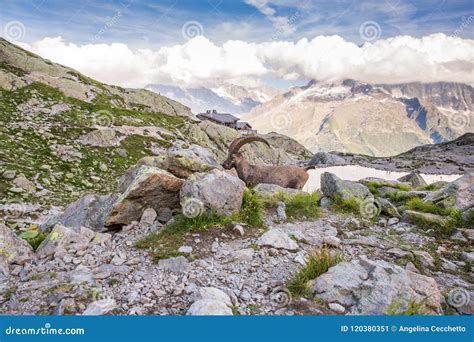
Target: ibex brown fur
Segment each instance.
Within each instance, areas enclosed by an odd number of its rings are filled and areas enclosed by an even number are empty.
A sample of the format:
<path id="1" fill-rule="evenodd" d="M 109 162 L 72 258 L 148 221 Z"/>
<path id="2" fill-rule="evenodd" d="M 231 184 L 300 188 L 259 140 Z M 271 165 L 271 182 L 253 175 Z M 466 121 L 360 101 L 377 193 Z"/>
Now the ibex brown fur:
<path id="1" fill-rule="evenodd" d="M 270 147 L 270 144 L 263 138 L 255 136 L 251 136 L 249 137 L 241 137 L 233 141 L 229 147 L 228 156 L 222 166 L 226 169 L 230 169 L 235 168 L 240 179 L 244 181 L 248 187 L 253 187 L 261 183 L 275 184 L 285 188 L 302 189 L 309 177 L 308 172 L 303 168 L 292 166 L 263 166 L 251 165 L 243 156 L 239 151 L 242 146 L 248 143 L 256 141 L 262 142 Z"/>

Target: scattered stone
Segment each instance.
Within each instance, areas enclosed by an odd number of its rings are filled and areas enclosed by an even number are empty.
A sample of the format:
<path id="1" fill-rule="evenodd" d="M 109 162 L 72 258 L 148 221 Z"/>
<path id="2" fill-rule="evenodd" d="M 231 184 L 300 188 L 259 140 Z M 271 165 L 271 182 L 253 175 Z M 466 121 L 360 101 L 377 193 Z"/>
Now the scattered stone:
<path id="1" fill-rule="evenodd" d="M 424 251 L 414 251 L 413 254 L 418 257 L 423 266 L 431 268 L 435 267 L 434 266 L 434 259 L 428 252 Z"/>
<path id="2" fill-rule="evenodd" d="M 286 209 L 286 205 L 284 202 L 280 201 L 277 204 L 277 218 L 279 221 L 283 221 L 283 222 L 287 220 Z"/>
<path id="3" fill-rule="evenodd" d="M 401 220 L 397 217 L 393 217 L 389 219 L 387 223 L 388 226 L 392 226 L 398 223 Z"/>
<path id="4" fill-rule="evenodd" d="M 341 241 L 340 239 L 334 236 L 327 236 L 325 237 L 324 237 L 323 241 L 326 245 L 337 248 L 340 247 Z"/>
<path id="5" fill-rule="evenodd" d="M 150 227 L 156 219 L 157 215 L 156 211 L 152 208 L 147 208 L 143 213 L 141 217 L 139 225 L 142 229 Z"/>
<path id="6" fill-rule="evenodd" d="M 341 314 L 345 312 L 345 307 L 337 303 L 329 303 L 328 305 L 329 309 L 337 313 L 341 313 Z"/>
<path id="7" fill-rule="evenodd" d="M 185 257 L 181 256 L 177 256 L 179 257 L 167 258 L 169 259 L 163 259 L 159 260 L 158 267 L 165 270 L 168 270 L 175 273 L 184 273 L 190 270 L 190 266 L 188 261 Z"/>
<path id="8" fill-rule="evenodd" d="M 5 179 L 10 180 L 14 179 L 16 175 L 16 171 L 14 170 L 7 170 L 2 173 L 2 177 Z"/>
<path id="9" fill-rule="evenodd" d="M 193 250 L 194 249 L 190 246 L 181 246 L 178 250 L 178 252 L 186 254 L 191 254 Z"/>
<path id="10" fill-rule="evenodd" d="M 117 306 L 116 301 L 112 298 L 105 298 L 107 299 L 98 300 L 93 302 L 88 305 L 86 309 L 83 313 L 82 315 L 87 316 L 93 316 L 104 315 L 113 310 L 117 308 Z"/>
<path id="11" fill-rule="evenodd" d="M 202 299 L 194 302 L 188 310 L 186 314 L 193 316 L 203 316 L 207 315 L 214 316 L 226 315 L 229 316 L 233 315 L 232 311 L 224 302 L 216 300 L 210 299 Z"/>
<path id="12" fill-rule="evenodd" d="M 405 210 L 402 216 L 402 220 L 409 223 L 415 224 L 420 221 L 437 224 L 441 224 L 445 222 L 445 218 L 442 216 L 434 214 L 428 213 L 419 212 L 411 210 Z"/>
<path id="13" fill-rule="evenodd" d="M 310 161 L 308 165 L 310 166 L 323 165 L 342 165 L 346 164 L 346 163 L 345 159 L 337 155 L 327 152 L 317 152 Z"/>
<path id="14" fill-rule="evenodd" d="M 79 137 L 79 141 L 84 145 L 99 147 L 106 147 L 115 146 L 119 144 L 121 139 L 116 135 L 116 131 L 112 128 L 101 128 L 88 133 Z"/>
<path id="15" fill-rule="evenodd" d="M 324 195 L 332 199 L 336 198 L 340 198 L 343 200 L 347 200 L 353 198 L 360 200 L 373 199 L 373 195 L 372 195 L 367 187 L 359 183 L 341 179 L 335 175 L 328 172 L 324 172 L 321 176 L 321 190 Z"/>
<path id="16" fill-rule="evenodd" d="M 240 236 L 244 236 L 245 235 L 245 231 L 243 227 L 242 226 L 237 224 L 233 228 L 234 231 L 238 232 Z"/>
<path id="17" fill-rule="evenodd" d="M 98 234 L 87 228 L 81 227 L 78 232 L 70 228 L 57 224 L 43 242 L 42 241 L 35 254 L 40 258 L 46 257 L 54 255 L 66 254 L 71 251 L 81 251 L 87 249 L 94 237 Z"/>
<path id="18" fill-rule="evenodd" d="M 256 186 L 253 189 L 256 195 L 264 199 L 273 199 L 276 194 L 281 193 L 288 195 L 293 195 L 303 193 L 303 191 L 295 189 L 285 188 L 275 184 L 260 183 Z"/>
<path id="19" fill-rule="evenodd" d="M 78 284 L 83 283 L 94 284 L 95 280 L 93 275 L 91 271 L 88 267 L 81 265 L 80 265 L 74 270 L 69 272 L 68 274 L 68 278 L 71 283 L 76 283 Z"/>
<path id="20" fill-rule="evenodd" d="M 8 278 L 10 273 L 9 269 L 11 265 L 23 265 L 27 262 L 31 261 L 33 257 L 33 251 L 30 245 L 23 239 L 17 236 L 12 229 L 8 228 L 7 226 L 0 223 L 0 278 Z"/>
<path id="21" fill-rule="evenodd" d="M 320 202 L 320 206 L 323 208 L 328 208 L 333 204 L 332 200 L 328 197 L 325 196 L 321 198 Z"/>
<path id="22" fill-rule="evenodd" d="M 288 234 L 279 229 L 271 229 L 261 236 L 257 241 L 257 245 L 262 246 L 271 247 L 279 249 L 287 249 L 285 250 L 295 251 L 299 248 L 296 242 L 290 238 Z"/>

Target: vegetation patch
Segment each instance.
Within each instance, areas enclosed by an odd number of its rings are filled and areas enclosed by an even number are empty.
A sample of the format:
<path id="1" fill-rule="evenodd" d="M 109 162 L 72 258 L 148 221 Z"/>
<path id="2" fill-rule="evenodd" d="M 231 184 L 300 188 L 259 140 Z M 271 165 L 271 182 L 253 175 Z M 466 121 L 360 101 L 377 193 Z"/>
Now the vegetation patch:
<path id="1" fill-rule="evenodd" d="M 342 213 L 349 214 L 353 214 L 357 216 L 360 216 L 360 208 L 361 202 L 357 199 L 353 197 L 348 199 L 344 199 L 340 197 L 335 197 L 333 200 L 332 208 L 337 211 Z"/>
<path id="2" fill-rule="evenodd" d="M 406 202 L 406 205 L 408 209 L 421 212 L 435 214 L 443 216 L 449 216 L 453 211 L 453 209 L 448 209 L 442 208 L 435 204 L 425 202 L 419 198 L 412 198 Z"/>
<path id="3" fill-rule="evenodd" d="M 233 224 L 242 223 L 254 228 L 260 228 L 264 226 L 263 215 L 263 205 L 261 199 L 247 188 L 244 192 L 242 207 L 240 211 L 230 216 L 221 216 L 216 214 L 202 215 L 193 218 L 180 214 L 174 217 L 172 221 L 166 225 L 164 229 L 160 232 L 151 234 L 136 243 L 136 248 L 150 249 L 155 261 L 166 258 L 182 255 L 177 249 L 184 243 L 186 233 L 207 231 L 213 228 L 220 229 L 229 224 Z"/>
<path id="4" fill-rule="evenodd" d="M 323 248 L 309 255 L 306 262 L 306 266 L 302 267 L 288 283 L 287 288 L 292 294 L 293 296 L 304 297 L 310 297 L 308 285 L 309 281 L 315 279 L 324 273 L 328 271 L 329 268 L 336 265 L 344 260 L 343 254 L 339 253 L 332 255 L 328 248 L 323 247 Z"/>
<path id="5" fill-rule="evenodd" d="M 271 198 L 262 200 L 266 207 L 272 207 L 276 206 L 279 201 L 285 203 L 287 216 L 290 220 L 294 219 L 301 220 L 308 219 L 312 219 L 320 217 L 320 211 L 319 202 L 321 198 L 321 192 L 305 193 L 289 194 L 281 192 L 276 194 Z"/>
<path id="6" fill-rule="evenodd" d="M 31 225 L 28 230 L 20 234 L 20 237 L 26 240 L 31 246 L 35 252 L 43 240 L 45 240 L 48 234 L 48 233 L 44 232 L 40 232 L 39 229 L 38 225 Z"/>
<path id="7" fill-rule="evenodd" d="M 426 305 L 427 299 L 425 298 L 419 301 L 412 299 L 407 302 L 406 308 L 402 309 L 402 304 L 401 299 L 395 298 L 388 307 L 386 311 L 387 315 L 392 316 L 407 316 L 422 315 L 426 315 L 428 310 Z"/>

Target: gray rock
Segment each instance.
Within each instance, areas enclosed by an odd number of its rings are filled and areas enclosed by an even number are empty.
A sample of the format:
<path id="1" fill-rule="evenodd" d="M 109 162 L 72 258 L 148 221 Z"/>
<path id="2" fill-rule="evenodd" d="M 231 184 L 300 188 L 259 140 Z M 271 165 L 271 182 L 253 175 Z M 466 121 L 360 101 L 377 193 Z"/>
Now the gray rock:
<path id="1" fill-rule="evenodd" d="M 327 236 L 325 237 L 324 237 L 323 241 L 326 245 L 337 248 L 340 247 L 341 242 L 340 239 L 334 236 Z"/>
<path id="2" fill-rule="evenodd" d="M 177 256 L 179 257 L 167 258 L 169 259 L 163 259 L 159 260 L 158 267 L 165 270 L 168 270 L 175 273 L 184 273 L 190 270 L 190 266 L 188 261 L 185 257 L 181 256 Z"/>
<path id="3" fill-rule="evenodd" d="M 254 187 L 253 189 L 255 193 L 255 194 L 264 199 L 273 199 L 276 195 L 280 193 L 288 195 L 292 195 L 304 193 L 303 191 L 296 189 L 284 188 L 278 185 L 274 184 L 261 183 Z"/>
<path id="4" fill-rule="evenodd" d="M 197 291 L 195 293 L 193 297 L 194 301 L 205 299 L 207 299 L 219 301 L 229 306 L 232 306 L 232 302 L 230 297 L 226 293 L 219 289 L 212 287 L 199 287 Z"/>
<path id="5" fill-rule="evenodd" d="M 462 212 L 466 211 L 473 207 L 474 207 L 474 173 L 468 173 L 442 188 L 427 195 L 423 200 L 424 202 L 435 203 L 443 207 L 448 208 L 454 207 Z"/>
<path id="6" fill-rule="evenodd" d="M 423 266 L 432 268 L 433 266 L 434 268 L 434 259 L 428 252 L 424 251 L 414 251 L 413 253 L 420 261 Z"/>
<path id="7" fill-rule="evenodd" d="M 420 221 L 429 222 L 436 224 L 441 224 L 445 222 L 445 218 L 442 216 L 434 214 L 428 213 L 419 212 L 411 210 L 405 210 L 402 216 L 402 220 L 409 223 L 415 224 Z"/>
<path id="8" fill-rule="evenodd" d="M 7 278 L 11 272 L 9 270 L 11 265 L 22 265 L 32 260 L 33 256 L 33 251 L 30 245 L 23 239 L 17 236 L 14 231 L 5 225 L 0 223 L 0 277 Z"/>
<path id="9" fill-rule="evenodd" d="M 191 254 L 193 250 L 194 249 L 190 246 L 181 246 L 178 250 L 178 252 L 186 254 Z"/>
<path id="10" fill-rule="evenodd" d="M 50 256 L 56 254 L 65 254 L 69 251 L 79 251 L 87 249 L 95 237 L 100 238 L 99 234 L 85 227 L 80 227 L 78 231 L 72 229 L 58 224 L 53 229 L 46 238 L 40 245 L 36 251 L 37 257 L 41 258 Z"/>
<path id="11" fill-rule="evenodd" d="M 104 225 L 105 219 L 112 204 L 116 201 L 117 195 L 111 195 L 101 196 L 90 194 L 79 199 L 67 206 L 63 213 L 58 216 L 51 217 L 40 225 L 41 231 L 50 231 L 57 223 L 73 229 L 78 232 L 82 226 L 95 231 L 99 231 L 104 230 Z"/>
<path id="12" fill-rule="evenodd" d="M 89 304 L 83 314 L 81 315 L 90 316 L 104 315 L 113 310 L 117 308 L 117 306 L 116 301 L 112 298 L 105 298 L 107 299 L 103 299 L 95 301 Z"/>
<path id="13" fill-rule="evenodd" d="M 140 228 L 147 228 L 151 226 L 154 222 L 157 216 L 157 215 L 156 211 L 152 208 L 147 208 L 143 213 L 140 220 L 139 224 Z"/>
<path id="14" fill-rule="evenodd" d="M 292 240 L 288 234 L 279 229 L 271 229 L 261 236 L 257 241 L 257 245 L 262 246 L 270 247 L 280 249 L 284 249 L 292 251 L 296 251 L 299 248 L 297 243 L 293 240 Z"/>
<path id="15" fill-rule="evenodd" d="M 129 224 L 133 221 L 138 221 L 141 217 L 145 209 L 152 208 L 157 212 L 162 208 L 176 208 L 179 203 L 179 190 L 183 184 L 183 180 L 178 178 L 166 171 L 152 167 L 142 166 L 137 173 L 136 176 L 122 195 L 120 195 L 109 211 L 105 222 L 105 226 L 112 227 L 125 225 Z"/>
<path id="16" fill-rule="evenodd" d="M 407 182 L 403 182 L 396 180 L 388 180 L 380 178 L 374 177 L 366 177 L 366 178 L 359 180 L 359 182 L 365 185 L 369 184 L 375 184 L 379 187 L 385 186 L 388 187 L 396 188 L 402 185 L 408 186 L 412 186 Z"/>
<path id="17" fill-rule="evenodd" d="M 336 198 L 340 198 L 346 200 L 353 198 L 363 201 L 367 199 L 373 199 L 372 195 L 367 187 L 359 183 L 340 179 L 340 178 L 333 174 L 328 172 L 324 172 L 321 176 L 321 190 L 324 195 L 332 199 Z"/>
<path id="18" fill-rule="evenodd" d="M 320 203 L 321 208 L 329 208 L 332 204 L 333 203 L 331 199 L 325 196 L 321 198 Z"/>
<path id="19" fill-rule="evenodd" d="M 329 309 L 337 313 L 344 313 L 345 311 L 345 307 L 337 303 L 329 303 L 328 305 Z"/>
<path id="20" fill-rule="evenodd" d="M 5 179 L 10 180 L 14 179 L 16 175 L 16 171 L 14 170 L 7 170 L 2 173 L 2 177 Z"/>
<path id="21" fill-rule="evenodd" d="M 195 173 L 188 178 L 180 190 L 181 206 L 184 215 L 194 217 L 204 213 L 208 214 L 213 213 L 220 215 L 230 215 L 240 210 L 242 204 L 243 194 L 245 187 L 245 183 L 239 179 L 223 171 L 215 169 L 207 173 Z"/>
<path id="22" fill-rule="evenodd" d="M 52 106 L 51 109 L 50 115 L 54 115 L 53 116 L 65 111 L 69 110 L 70 108 L 67 104 L 63 103 L 59 103 Z"/>
<path id="23" fill-rule="evenodd" d="M 93 275 L 91 271 L 88 267 L 81 265 L 80 265 L 74 270 L 69 272 L 68 275 L 68 280 L 72 283 L 83 283 L 94 284 L 95 280 Z"/>
<path id="24" fill-rule="evenodd" d="M 232 310 L 223 302 L 218 300 L 208 299 L 202 299 L 194 302 L 188 310 L 186 315 L 197 316 L 203 316 L 207 315 L 212 316 L 220 316 L 222 315 L 229 316 L 233 315 Z"/>
<path id="25" fill-rule="evenodd" d="M 111 128 L 101 128 L 88 133 L 78 138 L 80 142 L 85 145 L 100 147 L 104 147 L 115 146 L 120 143 L 120 138 L 116 134 L 115 130 Z"/>
<path id="26" fill-rule="evenodd" d="M 327 152 L 317 152 L 309 162 L 309 166 L 324 165 L 342 165 L 346 164 L 345 159 L 337 155 Z"/>
<path id="27" fill-rule="evenodd" d="M 398 181 L 402 182 L 406 182 L 410 183 L 412 187 L 415 187 L 424 186 L 428 184 L 426 182 L 420 174 L 413 172 L 405 176 L 398 178 Z"/>
<path id="28" fill-rule="evenodd" d="M 380 205 L 380 212 L 388 216 L 401 217 L 396 207 L 388 200 L 380 197 L 376 199 L 376 203 Z"/>
<path id="29" fill-rule="evenodd" d="M 418 301 L 426 300 L 426 306 L 429 314 L 441 314 L 441 294 L 435 279 L 408 271 L 396 265 L 383 261 L 373 261 L 363 257 L 349 262 L 343 262 L 331 268 L 315 280 L 311 287 L 312 293 L 329 302 L 337 302 L 345 306 L 353 314 L 376 315 L 386 314 L 389 307 L 394 301 L 400 303 L 400 310 L 405 310 L 409 302 L 413 300 Z"/>
<path id="30" fill-rule="evenodd" d="M 286 204 L 283 202 L 279 201 L 277 204 L 277 219 L 280 221 L 285 221 L 287 220 L 286 209 Z"/>

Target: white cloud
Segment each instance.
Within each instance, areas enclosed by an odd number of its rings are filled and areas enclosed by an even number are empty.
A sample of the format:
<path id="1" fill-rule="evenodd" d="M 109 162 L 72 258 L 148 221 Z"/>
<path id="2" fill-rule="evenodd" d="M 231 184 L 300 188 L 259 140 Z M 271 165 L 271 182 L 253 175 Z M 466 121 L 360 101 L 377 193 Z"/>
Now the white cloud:
<path id="1" fill-rule="evenodd" d="M 264 43 L 249 43 L 241 41 L 229 41 L 219 46 L 202 36 L 194 38 L 184 44 L 160 48 L 156 50 L 145 49 L 133 51 L 126 44 L 98 44 L 78 45 L 66 42 L 61 38 L 46 38 L 32 44 L 20 44 L 24 47 L 44 57 L 76 69 L 87 75 L 104 82 L 130 87 L 142 87 L 150 83 L 163 83 L 183 85 L 204 85 L 212 83 L 217 78 L 244 85 L 255 84 L 265 77 L 279 77 L 283 79 L 315 79 L 328 81 L 348 78 L 375 83 L 428 82 L 443 81 L 473 83 L 474 59 L 474 40 L 463 39 L 442 34 L 435 34 L 421 38 L 402 36 L 381 40 L 361 46 L 349 42 L 338 36 L 319 36 L 311 40 L 303 39 L 296 42 L 277 41 Z"/>

